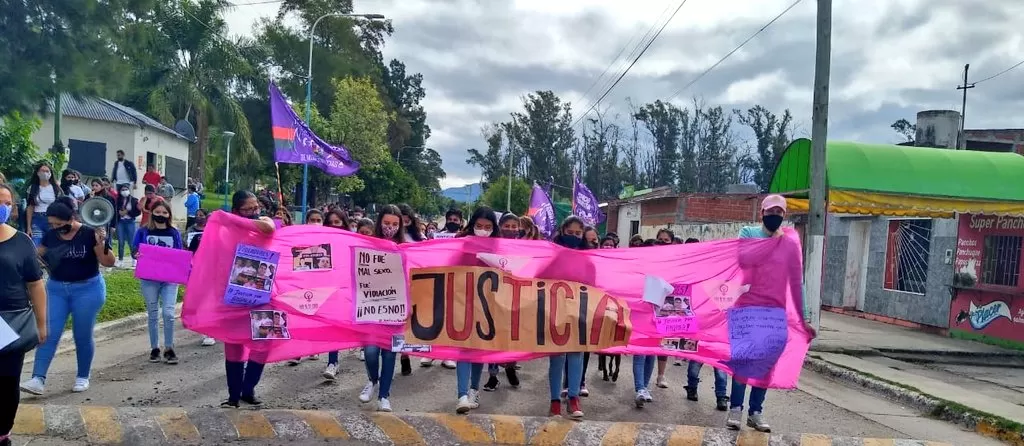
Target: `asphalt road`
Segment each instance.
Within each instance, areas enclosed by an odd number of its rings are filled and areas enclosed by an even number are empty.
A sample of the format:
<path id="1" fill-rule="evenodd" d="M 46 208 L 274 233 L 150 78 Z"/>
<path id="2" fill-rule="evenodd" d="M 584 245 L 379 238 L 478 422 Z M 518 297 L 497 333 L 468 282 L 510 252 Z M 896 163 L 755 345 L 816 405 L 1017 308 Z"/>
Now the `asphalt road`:
<path id="1" fill-rule="evenodd" d="M 176 350 L 181 362 L 176 365 L 148 362 L 148 338 L 145 328 L 98 344 L 89 392 L 74 394 L 69 391 L 75 376 L 74 351 L 57 356 L 48 374 L 46 395 L 39 397 L 23 394 L 24 401 L 39 404 L 139 406 L 216 407 L 226 396 L 222 346 L 200 347 L 200 336 L 179 328 Z M 906 408 L 804 370 L 799 391 L 769 391 L 765 412 L 775 432 L 812 433 L 858 437 L 918 439 L 984 446 L 1002 444 L 940 421 L 928 419 Z M 715 410 L 710 368 L 705 367 L 699 402 L 686 401 L 683 388 L 686 367 L 668 364 L 669 389 L 652 389 L 655 400 L 640 411 L 632 405 L 633 390 L 630 358 L 624 358 L 618 383 L 602 381 L 594 357 L 586 380 L 592 394 L 582 402 L 588 420 L 681 424 L 722 427 L 726 414 Z M 256 391 L 266 407 L 295 409 L 374 410 L 374 404 L 360 404 L 356 397 L 366 381 L 365 368 L 355 352 L 342 352 L 338 381 L 329 383 L 320 376 L 326 364 L 326 354 L 318 361 L 304 361 L 296 367 L 281 363 L 268 366 Z M 441 367 L 421 368 L 414 357 L 412 376 L 395 376 L 391 401 L 395 411 L 455 413 L 456 393 L 455 372 Z M 482 392 L 480 413 L 544 416 L 548 409 L 546 360 L 526 362 L 519 373 L 523 386 L 512 390 L 504 380 L 496 392 Z M 24 378 L 29 378 L 32 364 L 26 364 Z"/>

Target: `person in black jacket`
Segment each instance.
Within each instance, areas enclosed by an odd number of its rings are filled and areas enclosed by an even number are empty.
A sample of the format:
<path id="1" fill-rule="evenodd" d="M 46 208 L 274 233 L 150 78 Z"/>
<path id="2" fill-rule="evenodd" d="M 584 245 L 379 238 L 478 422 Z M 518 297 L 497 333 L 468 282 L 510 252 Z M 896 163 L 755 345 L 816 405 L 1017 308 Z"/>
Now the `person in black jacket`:
<path id="1" fill-rule="evenodd" d="M 137 184 L 137 170 L 135 165 L 129 160 L 125 159 L 125 154 L 123 150 L 119 150 L 116 152 L 117 158 L 113 166 L 110 178 L 112 183 L 113 183 L 119 187 L 126 184 L 131 186 L 131 189 L 134 190 Z"/>
<path id="2" fill-rule="evenodd" d="M 115 208 L 117 211 L 116 223 L 118 244 L 118 264 L 123 267 L 124 257 L 124 248 L 127 244 L 129 248 L 129 261 L 132 261 L 131 252 L 131 246 L 135 236 L 136 228 L 136 219 L 141 213 L 138 199 L 131 195 L 130 187 L 126 184 L 120 184 L 118 187 L 118 196 L 115 203 Z"/>

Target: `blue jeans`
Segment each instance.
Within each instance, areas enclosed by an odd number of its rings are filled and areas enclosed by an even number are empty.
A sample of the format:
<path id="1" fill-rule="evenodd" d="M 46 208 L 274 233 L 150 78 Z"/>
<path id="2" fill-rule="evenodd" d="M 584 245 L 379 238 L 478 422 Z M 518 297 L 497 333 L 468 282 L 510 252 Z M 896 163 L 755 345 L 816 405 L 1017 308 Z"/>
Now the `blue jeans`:
<path id="1" fill-rule="evenodd" d="M 44 235 L 50 228 L 45 212 L 35 212 L 30 218 L 28 224 L 31 228 L 32 232 L 31 238 L 36 246 L 40 246 Z"/>
<path id="2" fill-rule="evenodd" d="M 483 369 L 483 363 L 473 363 L 462 361 L 458 361 L 456 366 L 457 384 L 457 397 L 467 396 L 469 389 L 479 390 L 481 377 Z"/>
<path id="3" fill-rule="evenodd" d="M 148 326 L 151 349 L 159 349 L 159 318 L 161 311 L 163 321 L 165 348 L 173 348 L 175 317 L 175 311 L 178 288 L 177 284 L 152 281 L 142 279 L 140 283 L 148 315 Z"/>
<path id="4" fill-rule="evenodd" d="M 369 381 L 375 384 L 379 383 L 378 396 L 380 399 L 389 398 L 390 394 L 390 389 L 393 379 L 397 353 L 384 349 L 372 345 L 364 347 L 365 355 L 365 364 Z"/>
<path id="5" fill-rule="evenodd" d="M 339 362 L 339 351 L 332 351 L 328 353 L 328 365 L 332 364 L 337 365 Z"/>
<path id="6" fill-rule="evenodd" d="M 563 374 L 568 368 L 567 379 L 568 396 L 571 398 L 579 397 L 582 380 L 583 370 L 583 353 L 566 353 L 562 354 L 556 354 L 549 357 L 549 382 L 551 401 L 555 401 L 560 399 L 560 394 L 563 387 Z"/>
<path id="7" fill-rule="evenodd" d="M 118 256 L 118 260 L 123 260 L 124 256 L 124 248 L 127 244 L 129 251 L 130 256 L 135 235 L 136 229 L 136 221 L 133 219 L 129 220 L 121 219 L 117 221 Z"/>
<path id="8" fill-rule="evenodd" d="M 700 379 L 700 374 L 703 364 L 694 360 L 689 360 L 687 373 L 688 377 L 688 382 L 687 387 L 696 390 Z M 714 368 L 714 386 L 716 398 L 723 398 L 727 396 L 726 386 L 728 377 L 724 371 Z M 751 397 L 753 400 L 753 391 Z M 742 399 L 740 403 L 742 406 Z"/>
<path id="9" fill-rule="evenodd" d="M 49 334 L 46 340 L 36 351 L 32 376 L 45 380 L 47 372 L 55 353 L 69 315 L 72 319 L 72 333 L 76 348 L 77 378 L 89 378 L 95 351 L 93 333 L 98 313 L 106 300 L 106 284 L 101 274 L 93 278 L 78 282 L 62 282 L 51 279 L 46 282 L 47 302 L 47 330 Z"/>
<path id="10" fill-rule="evenodd" d="M 633 371 L 635 391 L 639 391 L 647 388 L 654 370 L 656 357 L 652 355 L 633 355 Z"/>
<path id="11" fill-rule="evenodd" d="M 763 412 L 763 405 L 767 392 L 767 388 L 752 387 L 750 393 L 748 414 L 752 414 L 756 412 Z M 730 399 L 730 409 L 738 408 L 742 410 L 747 386 L 733 378 Z"/>

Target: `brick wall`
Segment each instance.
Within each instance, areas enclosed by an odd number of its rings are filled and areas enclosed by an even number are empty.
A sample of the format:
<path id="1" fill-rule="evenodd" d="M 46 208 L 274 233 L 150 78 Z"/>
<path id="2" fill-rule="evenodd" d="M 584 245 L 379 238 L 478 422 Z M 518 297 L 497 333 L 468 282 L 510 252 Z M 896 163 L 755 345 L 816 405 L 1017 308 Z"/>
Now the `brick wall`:
<path id="1" fill-rule="evenodd" d="M 641 225 L 648 226 L 669 225 L 676 222 L 678 210 L 678 205 L 680 197 L 674 196 L 641 201 Z"/>
<path id="2" fill-rule="evenodd" d="M 1024 155 L 1024 129 L 1004 129 L 982 130 L 971 130 L 965 130 L 969 146 L 970 141 L 999 142 L 997 143 L 1014 144 L 1014 152 Z"/>
<path id="3" fill-rule="evenodd" d="M 613 205 L 608 205 L 605 210 L 607 218 L 606 219 L 606 232 L 613 232 L 618 233 L 619 206 Z"/>
<path id="4" fill-rule="evenodd" d="M 748 222 L 757 220 L 758 205 L 762 197 L 755 195 L 744 195 L 691 194 L 680 198 L 684 201 L 682 222 Z"/>

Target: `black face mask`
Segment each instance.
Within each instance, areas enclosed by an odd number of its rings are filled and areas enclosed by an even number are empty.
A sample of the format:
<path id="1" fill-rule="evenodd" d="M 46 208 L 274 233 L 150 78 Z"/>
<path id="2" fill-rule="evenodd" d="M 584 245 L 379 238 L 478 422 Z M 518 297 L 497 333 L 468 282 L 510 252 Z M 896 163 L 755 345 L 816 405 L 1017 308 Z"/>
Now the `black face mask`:
<path id="1" fill-rule="evenodd" d="M 201 227 L 206 225 L 207 219 L 204 217 L 200 217 L 195 219 L 194 225 Z"/>
<path id="2" fill-rule="evenodd" d="M 444 226 L 445 231 L 450 233 L 457 232 L 462 227 L 457 223 L 453 222 L 449 222 Z"/>
<path id="3" fill-rule="evenodd" d="M 152 218 L 155 223 L 161 224 L 165 224 L 168 222 L 169 218 L 166 216 L 157 215 L 153 215 Z"/>
<path id="4" fill-rule="evenodd" d="M 773 233 L 778 230 L 781 226 L 784 218 L 782 215 L 765 215 L 761 217 L 764 226 L 769 232 Z"/>
<path id="5" fill-rule="evenodd" d="M 516 239 L 520 237 L 520 231 L 516 230 L 501 230 L 500 234 L 502 238 L 512 239 Z"/>
<path id="6" fill-rule="evenodd" d="M 559 244 L 567 248 L 574 249 L 578 249 L 582 247 L 584 242 L 582 238 L 572 235 L 562 234 L 558 237 L 560 242 Z"/>
<path id="7" fill-rule="evenodd" d="M 73 228 L 73 226 L 69 223 L 55 228 L 54 228 L 58 233 L 63 234 L 67 234 L 71 232 Z"/>

